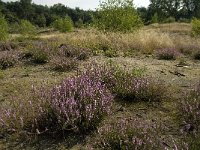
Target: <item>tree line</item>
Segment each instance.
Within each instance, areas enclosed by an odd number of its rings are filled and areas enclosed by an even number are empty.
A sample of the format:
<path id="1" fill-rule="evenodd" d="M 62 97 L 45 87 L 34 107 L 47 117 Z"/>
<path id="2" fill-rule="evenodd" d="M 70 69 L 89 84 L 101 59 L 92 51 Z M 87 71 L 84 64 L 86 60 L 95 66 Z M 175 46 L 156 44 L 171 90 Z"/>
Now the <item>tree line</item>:
<path id="1" fill-rule="evenodd" d="M 89 24 L 93 21 L 93 17 L 95 13 L 95 12 L 90 10 L 86 11 L 78 8 L 73 9 L 66 6 L 62 4 L 56 4 L 50 7 L 41 5 L 39 5 L 32 3 L 32 0 L 22 0 L 14 2 L 4 2 L 0 0 L 0 13 L 3 14 L 8 23 L 19 23 L 21 19 L 22 20 L 27 20 L 31 22 L 31 23 L 40 27 L 43 27 L 50 26 L 55 20 L 66 17 L 67 14 L 70 18 L 71 18 L 75 25 L 78 24 Z"/>
<path id="2" fill-rule="evenodd" d="M 190 22 L 192 18 L 200 18 L 200 0 L 150 0 L 150 4 L 147 9 L 146 7 L 137 8 L 138 11 L 144 22 L 148 23 L 155 22 L 164 22 L 177 21 Z"/>
<path id="3" fill-rule="evenodd" d="M 22 0 L 14 2 L 4 2 L 0 0 L 0 14 L 3 14 L 5 18 L 9 24 L 18 23 L 22 20 L 28 20 L 33 24 L 39 27 L 44 27 L 49 26 L 55 21 L 61 18 L 66 18 L 64 17 L 69 16 L 73 22 L 74 25 L 78 27 L 84 24 L 90 24 L 94 22 L 94 18 L 98 18 L 98 8 L 96 11 L 88 10 L 83 10 L 79 8 L 72 9 L 62 4 L 56 4 L 50 7 L 41 5 L 34 4 L 31 0 Z M 186 21 L 190 21 L 193 17 L 200 18 L 200 0 L 150 0 L 150 4 L 147 8 L 143 7 L 140 7 L 136 9 L 143 22 L 147 24 L 159 22 Z"/>

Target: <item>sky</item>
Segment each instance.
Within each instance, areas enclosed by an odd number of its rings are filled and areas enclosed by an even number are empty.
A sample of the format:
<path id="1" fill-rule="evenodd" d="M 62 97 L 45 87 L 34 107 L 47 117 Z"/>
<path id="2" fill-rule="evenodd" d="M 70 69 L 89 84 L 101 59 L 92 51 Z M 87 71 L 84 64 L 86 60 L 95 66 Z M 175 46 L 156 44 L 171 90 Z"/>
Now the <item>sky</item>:
<path id="1" fill-rule="evenodd" d="M 54 4 L 61 3 L 71 8 L 79 7 L 80 8 L 86 10 L 90 9 L 93 10 L 98 7 L 99 3 L 99 0 L 32 0 L 34 3 L 39 4 L 51 6 Z M 149 4 L 149 0 L 134 0 L 134 3 L 136 7 L 138 7 L 142 6 L 147 7 Z M 16 0 L 3 0 L 4 2 L 13 1 L 18 1 Z"/>

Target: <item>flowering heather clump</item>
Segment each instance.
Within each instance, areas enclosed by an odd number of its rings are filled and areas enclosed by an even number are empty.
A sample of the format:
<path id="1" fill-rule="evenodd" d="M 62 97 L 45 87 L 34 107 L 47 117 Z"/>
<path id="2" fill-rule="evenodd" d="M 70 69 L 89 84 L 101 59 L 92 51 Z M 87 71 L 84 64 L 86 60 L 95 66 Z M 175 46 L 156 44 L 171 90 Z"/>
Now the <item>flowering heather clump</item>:
<path id="1" fill-rule="evenodd" d="M 87 70 L 91 77 L 96 78 L 96 77 L 101 78 L 102 82 L 105 83 L 106 87 L 118 98 L 131 101 L 159 101 L 163 99 L 165 95 L 166 89 L 164 85 L 160 82 L 158 82 L 150 78 L 139 76 L 137 76 L 133 73 L 118 66 L 110 65 L 111 66 L 101 65 L 103 66 L 99 65 L 90 64 L 90 66 L 88 70 Z"/>
<path id="2" fill-rule="evenodd" d="M 50 90 L 43 89 L 26 95 L 27 97 L 22 98 L 28 98 L 23 100 L 19 99 L 11 101 L 8 106 L 3 104 L 0 108 L 0 133 L 8 133 L 12 132 L 23 133 L 40 134 L 54 131 L 55 132 L 66 130 L 83 132 L 89 130 L 96 128 L 96 127 L 101 120 L 103 116 L 110 113 L 113 100 L 113 96 L 101 81 L 97 79 L 91 79 L 86 73 L 82 73 L 82 75 L 74 77 L 69 78 L 62 82 L 60 85 L 56 86 Z"/>
<path id="3" fill-rule="evenodd" d="M 0 51 L 12 51 L 16 49 L 17 45 L 15 43 L 5 42 L 0 42 Z"/>
<path id="4" fill-rule="evenodd" d="M 0 110 L 0 133 L 5 133 L 3 134 L 10 133 L 20 133 L 18 134 L 24 133 L 39 134 L 45 131 L 49 130 L 50 126 L 55 124 L 50 116 L 48 103 L 44 97 L 45 91 L 39 93 L 36 89 L 33 89 L 30 93 L 26 93 L 22 98 L 20 97 L 16 98 L 11 101 L 10 100 L 8 105 L 1 105 Z"/>
<path id="5" fill-rule="evenodd" d="M 180 115 L 179 117 L 181 118 L 183 125 L 184 123 L 184 128 L 183 130 L 187 132 L 196 134 L 200 134 L 200 81 L 197 86 L 191 92 L 186 95 L 185 96 L 184 100 L 181 103 L 179 107 L 180 111 Z"/>
<path id="6" fill-rule="evenodd" d="M 57 117 L 58 121 L 61 125 L 63 129 L 67 129 L 68 130 L 70 129 L 76 131 L 76 130 L 81 131 L 89 130 L 96 127 L 96 126 L 104 115 L 110 113 L 112 104 L 113 98 L 112 94 L 108 91 L 104 84 L 97 78 L 98 79 L 91 79 L 89 75 L 87 73 L 83 73 L 83 74 L 77 77 L 73 77 L 68 79 L 64 81 L 58 86 L 54 87 L 51 92 L 51 106 L 53 111 Z"/>
<path id="7" fill-rule="evenodd" d="M 170 60 L 175 60 L 176 58 L 181 56 L 181 53 L 176 50 L 177 49 L 171 48 L 164 48 L 166 49 L 161 49 L 156 52 L 156 54 L 159 59 Z"/>
<path id="8" fill-rule="evenodd" d="M 0 52 L 0 69 L 6 69 L 10 67 L 13 67 L 18 61 L 19 57 L 17 52 L 13 51 L 4 51 Z"/>
<path id="9" fill-rule="evenodd" d="M 145 121 L 141 119 L 137 118 L 129 117 L 131 118 L 125 118 L 121 119 L 116 123 L 105 125 L 102 127 L 98 129 L 98 133 L 97 140 L 98 141 L 93 144 L 93 147 L 108 150 L 106 149 L 113 150 L 145 150 L 166 149 L 173 149 L 177 147 L 176 143 L 170 142 L 171 143 L 166 142 L 159 131 L 160 131 L 162 127 L 154 122 L 149 121 Z"/>
<path id="10" fill-rule="evenodd" d="M 60 71 L 62 72 L 66 71 L 70 71 L 77 68 L 78 67 L 78 63 L 76 59 L 71 58 L 59 57 L 54 57 L 51 61 L 51 67 L 56 71 Z"/>
<path id="11" fill-rule="evenodd" d="M 30 61 L 36 64 L 43 64 L 48 62 L 49 60 L 49 58 L 51 53 L 51 49 L 46 43 L 40 42 L 36 42 L 35 44 L 34 42 L 32 46 L 31 44 L 28 50 L 29 51 L 24 52 L 22 56 L 21 57 L 27 61 Z"/>
<path id="12" fill-rule="evenodd" d="M 186 45 L 184 46 L 182 45 L 182 47 L 180 47 L 180 51 L 182 54 L 185 54 L 185 55 L 191 55 L 192 53 L 197 51 L 200 50 L 200 46 L 196 44 L 190 44 L 190 45 Z M 180 46 L 181 46 L 181 45 Z"/>
<path id="13" fill-rule="evenodd" d="M 85 48 L 74 47 L 69 45 L 63 44 L 62 43 L 59 47 L 59 49 L 58 54 L 65 57 L 70 57 L 75 58 L 79 60 L 84 60 L 88 59 L 90 54 L 90 50 Z"/>

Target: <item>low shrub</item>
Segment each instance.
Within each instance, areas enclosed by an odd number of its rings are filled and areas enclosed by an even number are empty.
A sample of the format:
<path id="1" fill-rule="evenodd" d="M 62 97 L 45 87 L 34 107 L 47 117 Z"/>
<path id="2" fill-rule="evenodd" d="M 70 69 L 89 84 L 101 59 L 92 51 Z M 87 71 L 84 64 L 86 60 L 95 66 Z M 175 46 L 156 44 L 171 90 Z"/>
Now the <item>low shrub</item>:
<path id="1" fill-rule="evenodd" d="M 111 92 L 118 98 L 134 102 L 139 101 L 145 101 L 149 102 L 154 101 L 154 102 L 159 101 L 165 98 L 166 94 L 166 88 L 163 84 L 162 82 L 153 80 L 153 79 L 147 77 L 139 76 L 135 73 L 135 67 L 133 71 L 123 69 L 123 68 L 116 65 L 110 64 L 109 66 L 103 65 L 94 65 L 90 64 L 90 66 L 88 70 L 89 74 L 94 78 L 98 77 L 102 79 L 102 80 Z"/>
<path id="2" fill-rule="evenodd" d="M 136 117 L 131 117 L 129 118 L 125 118 L 121 119 L 116 123 L 117 122 L 108 125 L 104 125 L 104 126 L 98 129 L 97 140 L 97 142 L 93 143 L 92 143 L 94 148 L 108 150 L 106 149 L 113 150 L 135 150 L 139 149 L 143 150 L 148 149 L 148 150 L 161 149 L 173 149 L 179 147 L 174 143 L 172 139 L 168 140 L 168 141 L 161 136 L 161 131 L 162 127 L 155 123 L 147 120 L 145 121 Z"/>
<path id="3" fill-rule="evenodd" d="M 74 58 L 78 60 L 84 60 L 88 59 L 90 55 L 90 51 L 89 49 L 76 47 L 69 45 L 65 44 L 61 44 L 58 49 L 58 55 L 70 58 Z"/>
<path id="4" fill-rule="evenodd" d="M 191 149 L 198 150 L 200 145 L 200 114 L 200 81 L 195 88 L 188 93 L 184 94 L 183 99 L 180 103 L 178 109 L 179 107 L 179 112 L 177 118 L 179 120 L 181 129 L 181 133 L 185 136 L 185 139 L 183 140 L 187 141 L 190 150 Z"/>
<path id="5" fill-rule="evenodd" d="M 37 33 L 36 28 L 35 26 L 31 24 L 32 23 L 27 20 L 21 20 L 20 24 L 20 28 L 19 31 L 22 35 L 24 37 L 34 37 L 36 34 Z"/>
<path id="6" fill-rule="evenodd" d="M 66 18 L 61 18 L 56 20 L 53 24 L 53 27 L 61 32 L 69 32 L 73 30 L 73 22 L 69 16 L 64 17 Z"/>
<path id="7" fill-rule="evenodd" d="M 24 51 L 21 57 L 23 60 L 32 62 L 36 64 L 44 64 L 48 62 L 50 58 L 50 55 L 51 51 L 49 46 L 43 43 L 36 43 L 35 45 L 31 45 L 31 46 L 27 48 L 29 50 Z"/>
<path id="8" fill-rule="evenodd" d="M 12 51 L 16 49 L 17 49 L 18 46 L 14 43 L 8 42 L 0 42 L 0 51 Z"/>
<path id="9" fill-rule="evenodd" d="M 33 54 L 32 59 L 33 62 L 37 64 L 43 64 L 48 62 L 49 58 L 48 53 L 45 51 L 41 49 L 36 49 L 31 53 Z"/>
<path id="10" fill-rule="evenodd" d="M 181 56 L 181 53 L 176 50 L 177 49 L 171 48 L 164 48 L 166 49 L 161 49 L 157 50 L 156 54 L 159 59 L 168 60 L 174 60 Z"/>
<path id="11" fill-rule="evenodd" d="M 184 99 L 181 102 L 179 106 L 180 115 L 179 116 L 181 119 L 182 124 L 184 124 L 184 131 L 194 133 L 200 133 L 200 115 L 199 117 L 200 111 L 200 81 L 197 86 L 191 91 L 184 96 L 183 95 Z"/>
<path id="12" fill-rule="evenodd" d="M 0 69 L 6 69 L 14 66 L 18 61 L 19 57 L 17 52 L 7 51 L 3 51 L 1 52 L 0 53 Z"/>
<path id="13" fill-rule="evenodd" d="M 111 58 L 114 57 L 118 57 L 119 55 L 116 50 L 114 50 L 108 49 L 110 50 L 106 50 L 104 53 L 104 55 Z"/>
<path id="14" fill-rule="evenodd" d="M 52 91 L 51 92 L 51 106 L 53 111 L 57 117 L 63 129 L 68 129 L 75 130 L 84 131 L 95 128 L 101 120 L 104 115 L 110 113 L 112 104 L 113 98 L 112 94 L 108 91 L 104 84 L 97 78 L 95 79 L 90 77 L 87 73 L 83 73 L 82 75 L 74 78 L 70 78 L 64 81 L 58 86 L 54 87 Z"/>
<path id="15" fill-rule="evenodd" d="M 8 29 L 8 25 L 4 17 L 0 14 L 0 41 L 3 41 L 7 40 L 8 36 L 9 36 Z"/>
<path id="16" fill-rule="evenodd" d="M 39 135 L 47 133 L 49 134 L 53 132 L 54 133 L 67 131 L 74 132 L 79 132 L 84 133 L 89 130 L 95 129 L 97 127 L 103 116 L 110 113 L 113 100 L 113 96 L 102 82 L 99 78 L 93 79 L 85 72 L 78 76 L 68 78 L 58 85 L 53 87 L 49 90 L 46 88 L 38 89 L 40 90 L 34 88 L 30 93 L 26 93 L 23 97 L 15 98 L 5 104 L 0 106 L 0 132 L 3 135 L 14 133 L 21 134 L 25 133 L 27 135 Z"/>
<path id="17" fill-rule="evenodd" d="M 55 121 L 55 119 L 52 120 L 52 116 L 49 110 L 49 107 L 47 102 L 45 98 L 44 97 L 45 92 L 47 92 L 46 90 L 40 91 L 37 89 L 33 88 L 31 92 L 27 92 L 22 96 L 24 97 L 16 97 L 12 99 L 13 100 L 7 102 L 7 106 L 6 104 L 0 106 L 0 132 L 4 135 L 16 133 L 17 134 L 24 134 L 24 133 L 28 135 L 36 134 L 40 134 L 49 130 L 50 130 L 50 127 L 55 125 L 57 123 L 52 121 Z"/>
<path id="18" fill-rule="evenodd" d="M 192 35 L 197 36 L 199 36 L 200 34 L 200 20 L 199 20 L 195 18 L 195 19 L 192 20 Z"/>
<path id="19" fill-rule="evenodd" d="M 76 59 L 71 58 L 59 57 L 54 57 L 51 61 L 51 67 L 54 69 L 52 70 L 64 72 L 67 71 L 72 71 L 72 70 L 77 68 L 78 67 L 78 63 Z"/>
<path id="20" fill-rule="evenodd" d="M 1 69 L 0 71 L 0 79 L 2 79 L 6 76 L 5 75 Z"/>
<path id="21" fill-rule="evenodd" d="M 196 44 L 188 44 L 190 45 L 183 46 L 179 48 L 181 53 L 185 55 L 190 55 L 191 56 L 194 52 L 199 51 L 200 51 L 200 46 Z"/>
<path id="22" fill-rule="evenodd" d="M 172 23 L 176 22 L 176 19 L 173 17 L 169 17 L 165 19 L 164 22 L 165 23 Z"/>
<path id="23" fill-rule="evenodd" d="M 194 59 L 199 60 L 200 60 L 200 50 L 199 50 L 195 52 L 194 53 L 193 55 Z"/>

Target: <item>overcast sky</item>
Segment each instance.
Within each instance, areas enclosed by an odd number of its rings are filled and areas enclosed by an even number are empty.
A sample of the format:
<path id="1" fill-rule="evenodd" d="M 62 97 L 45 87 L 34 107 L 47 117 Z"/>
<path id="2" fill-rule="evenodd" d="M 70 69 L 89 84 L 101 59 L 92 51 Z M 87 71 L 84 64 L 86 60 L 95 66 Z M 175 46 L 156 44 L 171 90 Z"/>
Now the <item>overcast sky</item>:
<path id="1" fill-rule="evenodd" d="M 94 9 L 98 7 L 99 1 L 100 0 L 32 0 L 34 3 L 39 4 L 46 5 L 50 6 L 54 4 L 61 3 L 68 6 L 69 7 L 73 8 L 78 7 L 86 10 L 89 9 Z M 138 6 L 143 6 L 147 7 L 149 4 L 149 0 L 134 0 L 135 6 L 140 7 Z M 18 1 L 16 0 L 2 0 L 6 2 L 11 1 Z"/>

